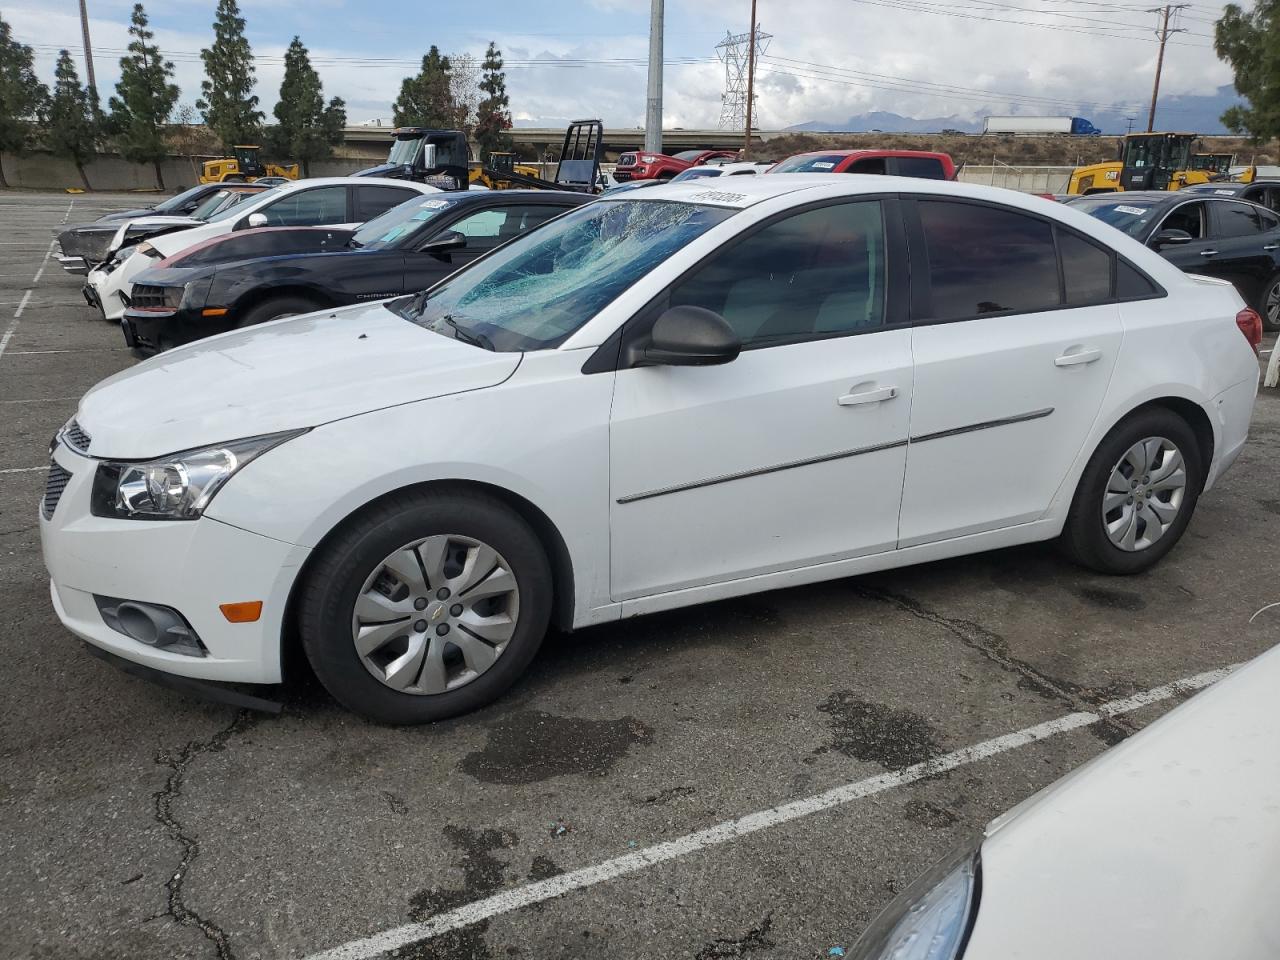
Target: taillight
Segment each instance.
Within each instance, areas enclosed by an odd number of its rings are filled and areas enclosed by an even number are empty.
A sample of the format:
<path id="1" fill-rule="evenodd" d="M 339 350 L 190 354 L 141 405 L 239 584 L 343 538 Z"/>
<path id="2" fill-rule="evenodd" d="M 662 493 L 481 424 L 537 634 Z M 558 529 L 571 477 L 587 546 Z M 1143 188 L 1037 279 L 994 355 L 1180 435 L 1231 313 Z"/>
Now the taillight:
<path id="1" fill-rule="evenodd" d="M 1256 354 L 1262 341 L 1263 329 L 1263 322 L 1259 313 L 1252 308 L 1246 307 L 1237 313 L 1236 318 L 1237 325 Z"/>

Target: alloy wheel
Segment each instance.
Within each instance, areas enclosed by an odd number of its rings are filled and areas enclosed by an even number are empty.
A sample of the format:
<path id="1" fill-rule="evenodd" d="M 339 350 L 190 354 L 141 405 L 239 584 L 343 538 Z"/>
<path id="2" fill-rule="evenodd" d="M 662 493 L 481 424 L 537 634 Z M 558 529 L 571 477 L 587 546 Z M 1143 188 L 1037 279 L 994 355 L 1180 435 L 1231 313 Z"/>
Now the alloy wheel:
<path id="1" fill-rule="evenodd" d="M 1280 327 L 1280 278 L 1270 287 L 1265 298 L 1264 308 L 1268 326 L 1272 328 Z"/>
<path id="2" fill-rule="evenodd" d="M 512 567 L 496 550 L 479 540 L 458 535 L 438 535 L 407 544 L 382 559 L 360 589 L 352 615 L 352 641 L 365 668 L 382 683 L 400 692 L 422 695 L 440 694 L 467 685 L 493 666 L 513 637 L 519 617 L 519 590 Z"/>
<path id="3" fill-rule="evenodd" d="M 1132 552 L 1145 550 L 1160 540 L 1176 520 L 1186 494 L 1187 476 L 1183 455 L 1173 442 L 1163 437 L 1148 437 L 1132 445 L 1117 462 L 1110 474 L 1102 505 L 1102 520 L 1110 542 L 1121 550 Z"/>

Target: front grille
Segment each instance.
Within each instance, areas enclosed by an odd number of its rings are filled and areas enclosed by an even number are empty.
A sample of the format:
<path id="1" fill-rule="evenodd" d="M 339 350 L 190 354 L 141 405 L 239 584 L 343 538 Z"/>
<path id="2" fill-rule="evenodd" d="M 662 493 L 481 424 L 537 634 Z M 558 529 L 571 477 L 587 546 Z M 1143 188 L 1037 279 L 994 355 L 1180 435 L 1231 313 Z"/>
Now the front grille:
<path id="1" fill-rule="evenodd" d="M 42 502 L 42 515 L 47 520 L 51 519 L 62 495 L 72 475 L 58 464 L 51 461 L 44 495 Z"/>
<path id="2" fill-rule="evenodd" d="M 91 436 L 81 428 L 76 420 L 72 419 L 66 427 L 63 433 L 63 438 L 71 448 L 82 454 L 87 454 L 92 440 Z"/>
<path id="3" fill-rule="evenodd" d="M 129 298 L 129 306 L 136 309 L 167 309 L 169 305 L 167 298 L 168 288 L 161 286 L 135 284 L 132 288 Z"/>

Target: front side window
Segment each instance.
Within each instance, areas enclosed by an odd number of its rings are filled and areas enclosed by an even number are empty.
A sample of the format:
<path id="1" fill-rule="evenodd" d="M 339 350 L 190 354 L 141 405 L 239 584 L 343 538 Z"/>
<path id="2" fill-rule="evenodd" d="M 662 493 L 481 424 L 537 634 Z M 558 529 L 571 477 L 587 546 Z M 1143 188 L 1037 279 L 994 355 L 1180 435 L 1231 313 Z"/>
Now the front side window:
<path id="1" fill-rule="evenodd" d="M 296 226 L 336 224 L 346 221 L 346 187 L 334 185 L 306 190 L 293 190 L 260 211 L 267 217 L 269 226 Z"/>
<path id="2" fill-rule="evenodd" d="M 925 240 L 932 294 L 932 319 L 951 320 L 1006 313 L 1027 313 L 1061 306 L 1057 258 L 1052 228 L 1047 222 L 1010 210 L 952 201 L 921 200 L 917 205 Z"/>
<path id="3" fill-rule="evenodd" d="M 535 206 L 507 206 L 478 212 L 463 218 L 448 228 L 468 238 L 467 249 L 471 251 L 485 251 L 513 239 L 561 212 L 560 208 L 539 205 Z"/>
<path id="4" fill-rule="evenodd" d="M 860 159 L 854 163 L 845 171 L 846 173 L 861 174 L 882 175 L 886 174 L 886 162 L 885 158 L 879 157 Z"/>
<path id="5" fill-rule="evenodd" d="M 1159 230 L 1180 230 L 1189 234 L 1194 241 L 1204 238 L 1207 232 L 1205 226 L 1205 206 L 1203 202 L 1196 202 L 1181 205 L 1169 214 L 1161 225 Z"/>
<path id="6" fill-rule="evenodd" d="M 722 315 L 748 349 L 825 338 L 879 327 L 884 323 L 886 254 L 882 210 L 879 201 L 859 201 L 806 211 L 770 224 L 725 250 L 671 290 L 670 306 L 695 305 Z"/>
<path id="7" fill-rule="evenodd" d="M 438 333 L 472 340 L 500 351 L 539 350 L 557 346 L 602 310 L 629 287 L 702 234 L 734 214 L 734 209 L 684 203 L 635 199 L 600 200 L 578 208 L 540 230 L 520 238 L 432 289 L 427 297 L 416 296 L 386 304 L 407 319 Z"/>
<path id="8" fill-rule="evenodd" d="M 1215 204 L 1215 227 L 1212 235 L 1222 238 L 1250 237 L 1259 234 L 1263 228 L 1258 208 L 1250 204 L 1238 202 L 1220 202 Z"/>

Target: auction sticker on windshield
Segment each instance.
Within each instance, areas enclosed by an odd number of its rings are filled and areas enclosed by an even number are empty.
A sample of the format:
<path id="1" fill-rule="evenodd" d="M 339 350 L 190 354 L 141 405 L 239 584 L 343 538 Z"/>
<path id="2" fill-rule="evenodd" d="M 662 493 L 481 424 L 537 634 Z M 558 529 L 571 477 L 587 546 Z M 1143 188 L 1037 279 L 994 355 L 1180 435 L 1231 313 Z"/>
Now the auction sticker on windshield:
<path id="1" fill-rule="evenodd" d="M 1114 209 L 1116 212 L 1139 216 L 1143 215 L 1148 211 L 1144 208 L 1124 205 L 1117 205 Z"/>

